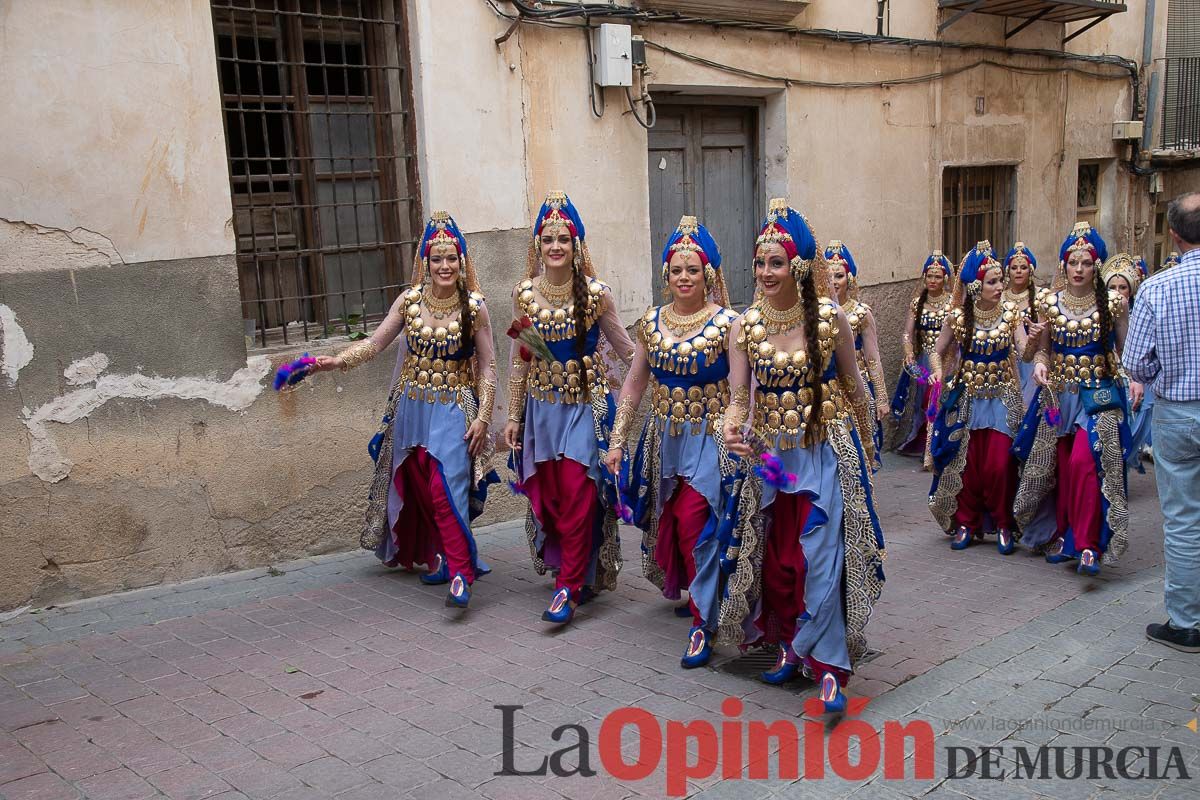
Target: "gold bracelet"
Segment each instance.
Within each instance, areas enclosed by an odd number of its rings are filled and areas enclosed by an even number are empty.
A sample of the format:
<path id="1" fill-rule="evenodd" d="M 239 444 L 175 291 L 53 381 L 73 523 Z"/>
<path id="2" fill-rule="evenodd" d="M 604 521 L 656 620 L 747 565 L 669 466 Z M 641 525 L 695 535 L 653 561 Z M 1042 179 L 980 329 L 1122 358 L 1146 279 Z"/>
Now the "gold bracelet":
<path id="1" fill-rule="evenodd" d="M 520 424 L 524 422 L 523 418 L 526 400 L 526 376 L 515 369 L 508 380 L 509 402 L 509 420 Z"/>
<path id="2" fill-rule="evenodd" d="M 478 412 L 476 419 L 490 425 L 491 421 L 496 391 L 496 382 L 491 379 L 481 379 L 477 390 Z"/>
<path id="3" fill-rule="evenodd" d="M 873 359 L 867 361 L 868 372 L 874 385 L 875 391 L 876 402 L 882 402 L 882 398 L 888 397 L 885 373 L 879 360 Z"/>
<path id="4" fill-rule="evenodd" d="M 1033 364 L 1042 364 L 1049 368 L 1050 362 L 1049 354 L 1044 350 L 1038 350 L 1033 357 Z"/>
<path id="5" fill-rule="evenodd" d="M 338 354 L 341 361 L 341 371 L 345 372 L 361 365 L 373 359 L 378 354 L 379 349 L 375 343 L 369 339 L 357 343 Z"/>
<path id="6" fill-rule="evenodd" d="M 838 380 L 843 393 L 851 407 L 852 421 L 858 432 L 860 441 L 868 462 L 874 462 L 874 427 L 873 422 L 870 418 L 870 409 L 865 394 L 859 396 L 857 381 L 851 375 L 839 375 Z"/>
<path id="7" fill-rule="evenodd" d="M 740 426 L 745 423 L 748 418 L 749 414 L 750 391 L 748 386 L 739 386 L 733 389 L 730 402 L 726 412 L 726 421 L 732 421 Z"/>
<path id="8" fill-rule="evenodd" d="M 942 372 L 942 362 L 940 354 L 934 349 L 929 352 L 929 358 L 931 369 L 931 374 L 938 374 Z"/>
<path id="9" fill-rule="evenodd" d="M 637 407 L 632 398 L 622 398 L 618 404 L 610 438 L 610 448 L 616 448 L 625 449 L 629 429 L 635 416 Z"/>

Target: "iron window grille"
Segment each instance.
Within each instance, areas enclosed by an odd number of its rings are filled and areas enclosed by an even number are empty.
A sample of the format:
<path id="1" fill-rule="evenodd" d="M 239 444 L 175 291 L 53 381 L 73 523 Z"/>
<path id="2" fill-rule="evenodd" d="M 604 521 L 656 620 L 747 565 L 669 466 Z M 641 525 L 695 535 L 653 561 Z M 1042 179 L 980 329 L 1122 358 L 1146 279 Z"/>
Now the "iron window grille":
<path id="1" fill-rule="evenodd" d="M 1165 82 L 1162 135 L 1162 148 L 1169 150 L 1200 150 L 1200 57 L 1166 58 L 1165 65 Z"/>
<path id="2" fill-rule="evenodd" d="M 979 241 L 988 239 L 997 253 L 1004 254 L 1010 249 L 1014 240 L 1016 185 L 1015 166 L 993 166 L 946 167 L 943 172 L 942 248 L 949 258 L 956 262 Z"/>
<path id="3" fill-rule="evenodd" d="M 240 289 L 246 330 L 263 346 L 363 332 L 383 317 L 401 289 L 420 229 L 419 189 L 403 1 L 397 0 L 211 0 L 233 204 Z"/>

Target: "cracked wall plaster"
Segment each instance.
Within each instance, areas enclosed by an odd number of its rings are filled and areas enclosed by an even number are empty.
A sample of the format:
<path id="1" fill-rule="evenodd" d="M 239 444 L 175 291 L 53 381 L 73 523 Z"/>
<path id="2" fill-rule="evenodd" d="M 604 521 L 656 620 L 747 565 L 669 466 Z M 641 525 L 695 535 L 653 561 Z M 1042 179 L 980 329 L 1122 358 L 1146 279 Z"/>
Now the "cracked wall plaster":
<path id="1" fill-rule="evenodd" d="M 62 455 L 48 427 L 48 423 L 70 424 L 86 417 L 109 401 L 120 398 L 150 401 L 169 398 L 200 400 L 238 412 L 246 410 L 265 388 L 262 381 L 271 371 L 271 363 L 265 355 L 249 358 L 245 367 L 235 372 L 229 380 L 223 382 L 195 377 L 170 377 L 148 376 L 138 373 L 97 375 L 94 385 L 65 393 L 30 411 L 26 410 L 23 421 L 31 436 L 28 464 L 31 471 L 44 482 L 57 483 L 68 476 L 72 463 Z M 88 370 L 96 367 L 105 356 L 98 353 L 88 358 L 73 362 L 64 373 L 70 381 L 73 375 L 82 379 Z"/>
<path id="2" fill-rule="evenodd" d="M 17 320 L 14 312 L 6 305 L 0 303 L 0 374 L 4 375 L 10 387 L 16 385 L 20 371 L 32 361 L 34 349 Z"/>

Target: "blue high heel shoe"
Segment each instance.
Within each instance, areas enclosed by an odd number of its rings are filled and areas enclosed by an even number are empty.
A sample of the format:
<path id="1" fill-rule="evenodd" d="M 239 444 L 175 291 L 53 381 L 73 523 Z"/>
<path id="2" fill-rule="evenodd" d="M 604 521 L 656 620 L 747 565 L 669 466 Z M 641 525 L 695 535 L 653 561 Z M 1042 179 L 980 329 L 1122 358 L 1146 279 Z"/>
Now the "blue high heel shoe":
<path id="1" fill-rule="evenodd" d="M 779 658 L 774 669 L 760 674 L 760 679 L 771 685 L 781 685 L 793 679 L 800 673 L 800 662 L 788 660 L 789 651 L 786 647 L 781 649 Z"/>
<path id="2" fill-rule="evenodd" d="M 1075 557 L 1064 553 L 1063 550 L 1065 543 L 1061 537 L 1052 541 L 1048 547 L 1045 557 L 1046 562 L 1052 564 L 1064 563 L 1075 559 Z"/>
<path id="3" fill-rule="evenodd" d="M 951 550 L 960 551 L 965 549 L 971 545 L 973 537 L 972 533 L 966 526 L 959 526 L 955 532 L 954 537 L 951 543 Z"/>
<path id="4" fill-rule="evenodd" d="M 1011 555 L 1015 550 L 1015 542 L 1012 533 L 1006 529 L 1001 528 L 996 531 L 998 552 L 1002 555 Z"/>
<path id="5" fill-rule="evenodd" d="M 681 659 L 681 667 L 685 669 L 693 669 L 706 665 L 710 659 L 712 652 L 712 646 L 710 634 L 701 627 L 693 627 L 689 633 L 689 643 L 684 655 Z"/>
<path id="6" fill-rule="evenodd" d="M 470 590 L 468 585 L 461 573 L 456 573 L 454 577 L 450 582 L 450 589 L 445 601 L 445 605 L 449 607 L 467 608 L 470 600 Z"/>
<path id="7" fill-rule="evenodd" d="M 1084 549 L 1081 554 L 1080 562 L 1077 568 L 1077 573 L 1081 575 L 1092 576 L 1097 576 L 1100 572 L 1100 567 L 1098 558 L 1094 550 L 1088 549 Z"/>
<path id="8" fill-rule="evenodd" d="M 448 569 L 448 565 L 443 555 L 439 553 L 436 557 L 436 568 L 429 572 L 419 576 L 420 583 L 427 585 L 441 585 L 449 582 L 450 578 Z"/>
<path id="9" fill-rule="evenodd" d="M 571 603 L 571 593 L 569 589 L 564 587 L 554 594 L 549 605 L 542 615 L 542 620 L 560 625 L 568 623 L 573 618 L 574 608 Z"/>
<path id="10" fill-rule="evenodd" d="M 691 618 L 693 615 L 689 604 L 686 604 L 674 607 L 673 612 L 676 617 L 681 618 Z"/>
<path id="11" fill-rule="evenodd" d="M 839 682 L 831 672 L 824 672 L 821 678 L 820 698 L 823 704 L 826 713 L 839 713 L 845 711 L 847 704 L 847 696 L 842 692 Z"/>

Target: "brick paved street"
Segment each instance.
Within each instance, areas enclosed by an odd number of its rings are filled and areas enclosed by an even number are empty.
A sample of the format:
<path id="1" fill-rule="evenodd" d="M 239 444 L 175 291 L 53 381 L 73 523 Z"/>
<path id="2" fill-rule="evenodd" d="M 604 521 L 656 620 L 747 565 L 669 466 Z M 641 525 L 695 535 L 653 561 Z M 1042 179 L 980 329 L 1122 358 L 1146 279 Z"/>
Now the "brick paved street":
<path id="1" fill-rule="evenodd" d="M 619 782 L 603 771 L 595 748 L 603 716 L 631 704 L 667 719 L 722 721 L 721 700 L 739 697 L 744 720 L 796 719 L 812 686 L 767 687 L 722 668 L 736 654 L 722 651 L 711 668 L 684 672 L 677 667 L 687 626 L 641 577 L 634 532 L 625 531 L 626 572 L 620 590 L 582 608 L 569 629 L 551 632 L 539 619 L 551 586 L 531 570 L 522 526 L 507 524 L 479 532 L 480 547 L 495 571 L 476 585 L 471 609 L 464 617 L 443 608 L 444 587 L 422 587 L 412 574 L 384 571 L 367 552 L 339 554 L 20 614 L 0 624 L 0 797 L 9 798 L 383 798 L 612 798 L 665 796 L 665 764 L 644 780 Z M 890 781 L 875 773 L 864 779 L 720 781 L 718 772 L 685 785 L 694 797 L 1113 797 L 1200 798 L 1197 780 L 945 780 L 944 747 L 1004 745 L 1008 767 L 1017 745 L 1177 747 L 1190 775 L 1200 774 L 1200 736 L 1188 728 L 1200 699 L 1200 659 L 1145 641 L 1144 624 L 1161 620 L 1161 530 L 1152 476 L 1131 476 L 1131 554 L 1091 581 L 1023 552 L 1003 559 L 990 544 L 953 554 L 924 509 L 927 477 L 894 455 L 877 480 L 877 499 L 888 539 L 888 584 L 867 632 L 876 655 L 860 668 L 851 694 L 873 698 L 860 717 L 879 730 L 885 720 L 929 720 L 938 736 L 935 779 Z M 524 770 L 575 739 L 552 743 L 550 733 L 558 724 L 579 724 L 591 734 L 593 778 L 501 776 L 502 720 L 496 704 L 524 705 L 515 718 L 515 765 Z"/>

